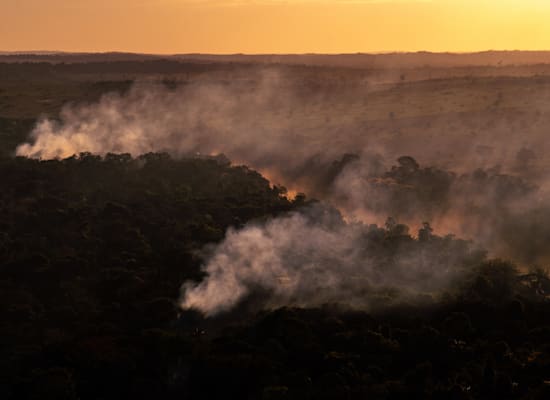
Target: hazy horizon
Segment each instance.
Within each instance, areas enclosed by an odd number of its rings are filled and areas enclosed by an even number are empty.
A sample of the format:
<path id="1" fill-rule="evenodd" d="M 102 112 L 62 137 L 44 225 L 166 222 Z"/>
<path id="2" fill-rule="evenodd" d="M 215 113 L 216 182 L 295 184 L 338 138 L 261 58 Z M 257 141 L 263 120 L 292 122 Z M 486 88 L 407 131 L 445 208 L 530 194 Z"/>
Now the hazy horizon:
<path id="1" fill-rule="evenodd" d="M 61 54 L 124 54 L 167 57 L 174 56 L 199 55 L 212 56 L 296 56 L 317 55 L 321 56 L 358 55 L 391 55 L 424 54 L 447 55 L 472 55 L 490 53 L 550 53 L 550 47 L 546 49 L 491 49 L 468 51 L 441 51 L 419 50 L 410 51 L 408 50 L 393 50 L 342 52 L 254 52 L 247 53 L 243 52 L 177 52 L 159 53 L 139 51 L 128 51 L 123 49 L 119 49 L 96 51 L 72 51 L 60 49 L 37 49 L 5 50 L 0 49 L 0 54 L 9 55 L 29 54 L 38 55 Z"/>
<path id="2" fill-rule="evenodd" d="M 54 0 L 50 1 L 22 0 L 16 3 L 2 0 L 0 6 L 2 13 L 0 28 L 0 49 L 7 51 L 42 51 L 97 52 L 119 51 L 152 54 L 204 53 L 209 54 L 290 54 L 317 53 L 321 54 L 409 52 L 423 51 L 438 52 L 475 52 L 490 49 L 550 49 L 550 4 L 540 0 L 483 0 L 479 1 L 437 0 L 360 0 L 350 1 L 306 0 L 287 1 L 265 0 L 216 1 L 212 0 L 118 1 Z"/>

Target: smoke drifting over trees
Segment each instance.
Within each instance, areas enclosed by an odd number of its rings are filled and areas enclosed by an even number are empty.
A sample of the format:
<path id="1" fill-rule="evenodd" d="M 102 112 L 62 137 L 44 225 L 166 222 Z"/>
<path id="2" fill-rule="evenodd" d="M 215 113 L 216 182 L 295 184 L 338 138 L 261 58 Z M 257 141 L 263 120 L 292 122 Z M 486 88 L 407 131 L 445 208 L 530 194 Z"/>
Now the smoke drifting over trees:
<path id="1" fill-rule="evenodd" d="M 546 176 L 533 166 L 545 145 L 540 130 L 534 129 L 527 138 L 494 141 L 518 123 L 514 118 L 507 126 L 502 123 L 497 110 L 488 110 L 485 114 L 464 116 L 456 114 L 443 121 L 439 116 L 410 117 L 396 114 L 389 103 L 379 104 L 377 88 L 363 87 L 330 88 L 298 83 L 272 69 L 238 82 L 196 82 L 169 88 L 159 84 L 138 83 L 125 94 L 107 94 L 98 103 L 65 106 L 58 120 L 42 119 L 34 128 L 30 141 L 17 147 L 17 155 L 41 159 L 62 158 L 83 152 L 104 155 L 108 153 L 129 153 L 135 156 L 149 152 L 165 151 L 175 156 L 224 154 L 235 163 L 243 163 L 264 173 L 276 184 L 307 193 L 339 209 L 347 221 L 329 222 L 314 209 L 246 227 L 241 231 L 229 231 L 224 242 L 214 250 L 204 268 L 209 278 L 198 285 L 187 283 L 182 303 L 184 307 L 199 307 L 209 314 L 237 303 L 255 287 L 268 291 L 272 305 L 293 304 L 309 305 L 341 301 L 355 305 L 367 289 L 392 286 L 430 292 L 447 286 L 453 279 L 449 263 L 458 268 L 464 255 L 447 253 L 444 258 L 432 254 L 411 237 L 401 258 L 401 249 L 394 254 L 391 268 L 384 269 L 388 261 L 370 248 L 376 240 L 364 238 L 383 233 L 368 224 L 381 226 L 389 216 L 417 230 L 425 220 L 441 235 L 453 234 L 472 240 L 495 256 L 508 257 L 525 265 L 547 262 L 550 252 L 541 241 L 517 239 L 517 232 L 535 232 L 546 237 L 550 211 L 547 207 Z M 331 109 L 339 105 L 353 109 L 361 104 L 365 105 L 367 116 Z M 430 132 L 425 136 L 401 135 L 406 126 Z M 425 99 L 412 107 L 434 106 Z M 376 110 L 367 109 L 372 100 Z"/>
<path id="2" fill-rule="evenodd" d="M 366 309 L 383 306 L 388 307 L 394 302 L 407 300 L 416 302 L 423 296 L 439 295 L 444 290 L 448 290 L 462 278 L 466 268 L 483 261 L 484 253 L 474 248 L 471 243 L 449 237 L 444 238 L 433 235 L 429 224 L 424 224 L 417 241 L 409 235 L 407 227 L 389 219 L 385 228 L 359 223 L 346 223 L 336 210 L 316 205 L 301 212 L 271 220 L 261 225 L 253 224 L 239 231 L 230 231 L 223 243 L 214 250 L 205 267 L 207 279 L 197 285 L 190 283 L 184 285 L 183 308 L 199 308 L 209 314 L 230 309 L 255 291 L 260 291 L 264 296 L 255 299 L 257 308 L 290 305 L 306 307 L 313 307 L 328 303 L 341 303 L 355 308 Z"/>

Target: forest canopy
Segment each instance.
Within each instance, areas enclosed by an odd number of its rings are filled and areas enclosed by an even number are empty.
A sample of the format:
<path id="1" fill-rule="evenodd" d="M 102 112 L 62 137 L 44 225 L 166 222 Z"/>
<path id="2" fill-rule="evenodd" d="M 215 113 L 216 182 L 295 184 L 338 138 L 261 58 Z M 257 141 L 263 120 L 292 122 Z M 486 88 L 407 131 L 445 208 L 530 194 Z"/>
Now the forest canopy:
<path id="1" fill-rule="evenodd" d="M 371 294 L 386 306 L 383 312 L 369 314 L 330 303 L 307 309 L 285 307 L 256 313 L 264 292 L 251 292 L 233 312 L 208 320 L 196 312 L 178 310 L 176 302 L 181 282 L 204 280 L 202 265 L 209 252 L 207 244 L 221 242 L 229 226 L 238 231 L 251 224 L 261 226 L 276 216 L 303 214 L 315 225 L 320 223 L 312 209 L 321 210 L 333 226 L 347 225 L 337 211 L 301 196 L 289 201 L 283 187 L 272 186 L 258 173 L 244 166 L 231 166 L 225 157 L 174 159 L 165 154 L 152 153 L 135 158 L 125 154 L 108 154 L 104 158 L 87 153 L 61 160 L 41 161 L 17 157 L 0 159 L 0 280 L 2 303 L 2 390 L 11 398 L 107 398 L 188 395 L 201 398 L 238 397 L 246 393 L 257 398 L 322 398 L 368 394 L 376 398 L 397 398 L 409 392 L 443 398 L 496 393 L 518 398 L 529 389 L 546 390 L 536 376 L 543 376 L 548 367 L 541 338 L 545 333 L 550 283 L 544 270 L 523 274 L 508 262 L 488 259 L 470 243 L 450 236 L 438 237 L 427 221 L 414 236 L 408 227 L 391 218 L 382 226 L 365 226 L 362 236 L 372 251 L 390 262 L 390 255 L 403 248 L 438 254 L 443 265 L 452 251 L 457 267 L 464 271 L 455 289 L 433 299 L 417 296 L 415 302 L 391 302 L 392 290 Z"/>

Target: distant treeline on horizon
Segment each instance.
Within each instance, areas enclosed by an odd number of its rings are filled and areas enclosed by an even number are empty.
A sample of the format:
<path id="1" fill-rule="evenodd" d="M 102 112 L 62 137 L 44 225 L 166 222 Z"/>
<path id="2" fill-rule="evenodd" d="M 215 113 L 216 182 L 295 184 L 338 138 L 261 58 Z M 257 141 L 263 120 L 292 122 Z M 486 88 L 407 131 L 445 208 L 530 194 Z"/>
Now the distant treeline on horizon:
<path id="1" fill-rule="evenodd" d="M 373 54 L 369 53 L 337 54 L 186 54 L 161 55 L 117 52 L 93 53 L 82 53 L 35 51 L 23 51 L 19 52 L 0 52 L 0 62 L 34 62 L 67 63 L 100 62 L 165 60 L 207 62 L 234 62 L 272 64 L 295 64 L 365 68 L 420 67 L 424 66 L 441 67 L 522 65 L 543 64 L 550 64 L 550 51 L 489 51 L 472 53 L 428 52 L 397 52 Z"/>

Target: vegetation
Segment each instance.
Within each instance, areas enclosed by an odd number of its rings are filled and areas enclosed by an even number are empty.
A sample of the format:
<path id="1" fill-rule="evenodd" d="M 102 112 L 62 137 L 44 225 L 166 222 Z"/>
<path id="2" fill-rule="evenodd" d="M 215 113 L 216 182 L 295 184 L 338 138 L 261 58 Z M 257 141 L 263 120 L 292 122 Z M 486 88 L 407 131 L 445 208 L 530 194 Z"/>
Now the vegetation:
<path id="1" fill-rule="evenodd" d="M 179 62 L 162 60 L 63 64 L 59 63 L 0 63 L 0 373 L 0 399 L 218 399 L 414 399 L 550 399 L 550 301 L 550 281 L 547 271 L 537 266 L 527 273 L 506 260 L 489 260 L 483 252 L 469 253 L 469 243 L 450 236 L 438 237 L 427 221 L 417 233 L 390 217 L 385 226 L 368 226 L 364 243 L 390 261 L 398 249 L 434 253 L 439 266 L 452 264 L 449 254 L 455 254 L 462 272 L 450 291 L 407 304 L 389 290 L 374 294 L 383 307 L 361 312 L 334 303 L 308 309 L 289 307 L 252 312 L 245 302 L 257 300 L 255 292 L 233 311 L 207 319 L 196 311 L 182 311 L 176 304 L 182 282 L 205 279 L 201 267 L 212 245 L 222 240 L 228 228 L 304 210 L 312 201 L 301 194 L 289 201 L 283 187 L 273 186 L 258 173 L 244 166 L 230 166 L 225 156 L 175 159 L 165 154 L 147 154 L 134 158 L 127 154 L 81 155 L 62 160 L 43 161 L 14 157 L 14 151 L 42 115 L 55 119 L 65 103 L 96 101 L 105 92 L 128 90 L 134 80 L 150 79 L 170 86 L 219 81 L 250 91 L 261 82 L 261 73 L 274 67 L 230 62 L 223 63 Z M 282 86 L 297 88 L 299 102 L 274 106 L 273 116 L 289 119 L 300 133 L 323 127 L 341 137 L 350 132 L 359 137 L 383 137 L 396 154 L 425 154 L 426 145 L 441 137 L 464 139 L 464 134 L 499 141 L 499 120 L 506 117 L 506 127 L 527 137 L 535 131 L 545 135 L 550 115 L 544 109 L 550 84 L 547 65 L 527 67 L 409 68 L 402 80 L 402 70 L 307 66 L 280 66 Z M 375 159 L 369 169 L 385 179 L 371 180 L 374 189 L 390 191 L 389 201 L 373 204 L 383 209 L 408 210 L 426 204 L 428 216 L 466 192 L 484 193 L 489 185 L 496 190 L 483 213 L 508 200 L 504 193 L 520 198 L 534 191 L 521 180 L 496 172 L 480 170 L 469 176 L 456 176 L 442 169 L 423 167 L 407 156 L 388 172 Z M 506 228 L 512 240 L 533 253 L 546 244 L 545 219 L 533 211 L 529 219 L 541 222 L 535 233 L 527 223 Z M 342 171 L 360 158 L 350 153 L 317 174 L 322 194 Z M 536 168 L 546 172 L 544 149 L 524 149 L 514 158 L 518 169 Z M 481 145 L 479 157 L 488 157 L 494 148 Z M 451 155 L 463 151 L 450 144 Z M 449 190 L 457 182 L 462 192 Z"/>
<path id="2" fill-rule="evenodd" d="M 94 398 L 95 389 L 90 391 L 79 385 L 92 378 L 91 371 L 104 377 L 104 362 L 113 362 L 112 367 L 123 367 L 129 375 L 131 366 L 145 356 L 142 348 L 156 333 L 145 333 L 147 329 L 166 327 L 176 319 L 175 300 L 183 280 L 200 278 L 198 252 L 207 243 L 219 241 L 229 226 L 239 227 L 247 221 L 290 210 L 294 205 L 282 195 L 282 188 L 271 188 L 267 180 L 245 167 L 229 167 L 224 158 L 172 160 L 166 154 L 147 154 L 134 160 L 128 155 L 107 155 L 104 159 L 88 154 L 59 161 L 40 161 L 21 158 L 0 159 L 0 292 L 2 299 L 2 354 L 3 390 L 17 398 L 31 396 L 30 390 L 69 390 L 74 380 L 79 398 Z M 106 386 L 111 388 L 99 398 L 128 386 L 115 375 L 113 383 Z M 92 387 L 100 383 L 92 379 Z"/>
<path id="3" fill-rule="evenodd" d="M 201 280 L 200 252 L 207 243 L 221 241 L 228 226 L 238 227 L 250 220 L 277 215 L 298 208 L 305 200 L 292 202 L 283 196 L 284 188 L 273 187 L 257 173 L 245 167 L 230 167 L 224 158 L 174 160 L 164 154 L 148 154 L 134 159 L 127 155 L 108 154 L 104 159 L 88 154 L 59 161 L 41 161 L 10 157 L 0 161 L 0 277 L 2 352 L 0 388 L 4 398 L 185 398 L 408 398 L 412 396 L 438 398 L 524 398 L 544 398 L 548 393 L 547 378 L 550 366 L 545 339 L 550 304 L 546 300 L 550 282 L 543 270 L 519 276 L 513 265 L 502 261 L 487 261 L 472 269 L 456 292 L 448 293 L 445 302 L 425 306 L 396 306 L 380 314 L 351 311 L 328 305 L 320 309 L 281 309 L 252 314 L 237 311 L 208 321 L 193 312 L 178 312 L 175 302 L 181 282 L 188 279 Z M 404 241 L 429 246 L 451 240 L 434 236 L 426 223 L 415 240 L 407 233 L 409 229 L 390 220 L 385 228 L 375 228 L 389 247 Z"/>

